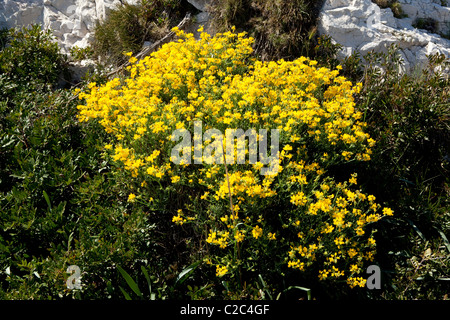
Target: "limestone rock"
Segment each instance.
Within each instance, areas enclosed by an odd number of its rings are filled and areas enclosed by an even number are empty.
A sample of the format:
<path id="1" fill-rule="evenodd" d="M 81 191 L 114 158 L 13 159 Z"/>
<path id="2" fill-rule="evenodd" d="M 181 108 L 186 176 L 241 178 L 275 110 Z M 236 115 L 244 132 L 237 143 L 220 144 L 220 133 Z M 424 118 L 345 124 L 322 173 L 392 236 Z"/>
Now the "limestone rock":
<path id="1" fill-rule="evenodd" d="M 400 0 L 401 7 L 408 16 L 404 18 L 395 18 L 390 8 L 382 9 L 370 0 L 326 0 L 320 14 L 318 27 L 319 33 L 328 35 L 343 46 L 342 56 L 348 56 L 355 50 L 359 50 L 362 56 L 372 50 L 379 52 L 385 52 L 390 45 L 395 43 L 399 46 L 401 55 L 405 63 L 405 71 L 410 72 L 416 67 L 422 66 L 427 60 L 426 55 L 438 52 L 450 57 L 450 42 L 437 33 L 450 34 L 449 13 L 450 8 L 435 0 Z M 413 27 L 418 18 L 426 18 L 433 19 L 437 26 L 436 33 Z"/>
<path id="2" fill-rule="evenodd" d="M 124 1 L 134 5 L 140 0 L 2 0 L 0 3 L 0 28 L 5 27 L 9 28 L 19 26 L 27 26 L 31 24 L 37 24 L 41 25 L 43 29 L 51 29 L 62 50 L 67 53 L 71 47 L 76 46 L 83 48 L 87 46 L 92 39 L 96 20 L 104 19 L 109 11 L 117 5 Z"/>

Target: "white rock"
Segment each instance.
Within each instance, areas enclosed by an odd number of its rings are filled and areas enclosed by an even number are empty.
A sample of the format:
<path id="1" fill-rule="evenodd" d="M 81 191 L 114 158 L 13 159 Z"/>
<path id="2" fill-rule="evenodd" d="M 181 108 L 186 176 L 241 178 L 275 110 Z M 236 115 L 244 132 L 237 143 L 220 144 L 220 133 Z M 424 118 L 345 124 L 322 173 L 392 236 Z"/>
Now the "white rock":
<path id="1" fill-rule="evenodd" d="M 433 34 L 424 30 L 417 29 L 412 26 L 418 19 L 431 18 L 435 20 L 437 25 L 437 32 L 444 34 L 450 34 L 450 6 L 444 6 L 440 0 L 399 0 L 403 11 L 407 14 L 407 18 L 399 19 L 395 18 L 390 8 L 381 9 L 370 0 L 326 0 L 320 12 L 318 27 L 320 33 L 329 35 L 344 47 L 342 55 L 348 55 L 358 49 L 363 54 L 371 50 L 384 51 L 392 43 L 398 44 L 405 62 L 405 69 L 410 70 L 426 61 L 426 55 L 436 51 L 450 57 L 450 41 L 437 34 Z M 91 43 L 95 26 L 97 20 L 105 19 L 111 9 L 122 2 L 137 4 L 141 0 L 0 0 L 0 27 L 25 26 L 31 24 L 39 24 L 45 29 L 51 29 L 63 51 L 67 53 L 71 47 L 76 46 L 83 48 Z M 214 35 L 214 30 L 209 29 L 211 18 L 208 13 L 208 5 L 218 0 L 187 0 L 201 12 L 196 17 L 197 22 L 190 26 L 188 31 L 195 33 L 199 25 L 205 25 L 205 31 Z"/>
<path id="2" fill-rule="evenodd" d="M 37 24 L 41 25 L 43 29 L 51 29 L 55 36 L 63 52 L 67 53 L 72 46 L 76 45 L 82 47 L 86 47 L 92 39 L 94 29 L 96 20 L 100 20 L 104 19 L 109 11 L 121 3 L 120 0 L 0 0 L 0 27 L 5 27 L 9 28 L 19 26 L 28 26 L 32 24 Z M 140 0 L 121 0 L 125 2 L 132 4 L 137 4 Z"/>
<path id="3" fill-rule="evenodd" d="M 433 18 L 440 27 L 439 32 L 445 33 L 450 32 L 450 24 L 449 7 L 442 6 L 440 1 L 432 0 L 400 0 L 403 11 L 408 14 L 409 18 L 396 19 L 390 8 L 382 9 L 370 0 L 326 0 L 319 17 L 318 31 L 322 34 L 328 34 L 335 41 L 344 47 L 342 54 L 347 56 L 358 49 L 363 55 L 372 50 L 379 52 L 386 52 L 388 46 L 395 43 L 399 46 L 401 55 L 405 62 L 404 67 L 405 71 L 411 71 L 417 66 L 422 66 L 427 60 L 426 55 L 437 52 L 442 53 L 450 58 L 450 41 L 437 34 L 433 34 L 424 30 L 417 29 L 412 26 L 417 18 Z"/>

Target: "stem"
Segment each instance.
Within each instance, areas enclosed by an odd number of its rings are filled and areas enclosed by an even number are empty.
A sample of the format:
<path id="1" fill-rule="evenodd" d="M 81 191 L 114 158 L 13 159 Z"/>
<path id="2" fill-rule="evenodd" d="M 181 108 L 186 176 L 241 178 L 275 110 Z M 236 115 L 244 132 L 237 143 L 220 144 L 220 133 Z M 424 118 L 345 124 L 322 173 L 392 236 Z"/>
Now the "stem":
<path id="1" fill-rule="evenodd" d="M 225 170 L 227 182 L 229 194 L 230 206 L 231 211 L 233 216 L 234 216 L 234 208 L 232 198 L 231 192 L 231 188 L 230 184 L 228 171 L 227 166 L 227 164 L 225 158 L 225 154 L 223 154 Z"/>
<path id="2" fill-rule="evenodd" d="M 222 143 L 223 158 L 228 188 L 229 195 L 230 205 L 231 212 L 233 216 L 235 215 L 234 212 L 234 208 L 232 199 L 231 188 L 230 184 L 228 171 L 225 154 L 225 151 Z M 239 261 L 241 258 L 241 254 L 240 249 L 239 242 L 236 242 L 237 254 Z M 242 275 L 241 268 L 239 265 L 239 274 L 240 284 L 242 288 Z"/>

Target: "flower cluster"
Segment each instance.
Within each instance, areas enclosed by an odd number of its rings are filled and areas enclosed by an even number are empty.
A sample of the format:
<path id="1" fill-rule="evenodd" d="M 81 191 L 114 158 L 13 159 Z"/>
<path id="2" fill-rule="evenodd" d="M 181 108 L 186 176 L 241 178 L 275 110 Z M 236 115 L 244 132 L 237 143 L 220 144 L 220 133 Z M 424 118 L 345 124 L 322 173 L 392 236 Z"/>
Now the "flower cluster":
<path id="1" fill-rule="evenodd" d="M 139 61 L 130 57 L 129 78 L 122 80 L 116 78 L 101 86 L 91 83 L 87 92 L 80 92 L 80 98 L 86 102 L 79 106 L 79 121 L 97 120 L 113 138 L 112 143 L 105 146 L 105 152 L 128 173 L 131 179 L 141 186 L 141 194 L 130 196 L 129 201 L 139 198 L 154 199 L 162 187 L 173 186 L 196 196 L 206 214 L 200 218 L 194 213 L 188 216 L 178 209 L 172 221 L 180 226 L 188 222 L 198 226 L 202 234 L 207 225 L 207 243 L 218 248 L 211 260 L 216 260 L 217 276 L 222 277 L 238 268 L 224 267 L 224 261 L 229 260 L 226 266 L 251 264 L 264 253 L 273 255 L 273 260 L 285 261 L 285 267 L 304 271 L 310 268 L 315 269 L 320 280 L 346 278 L 350 287 L 363 285 L 364 281 L 358 276 L 364 262 L 372 260 L 375 252 L 375 241 L 366 231 L 367 225 L 376 222 L 384 215 L 392 215 L 392 209 L 379 207 L 373 196 L 364 194 L 357 186 L 356 173 L 348 181 L 339 183 L 325 174 L 330 166 L 344 162 L 370 160 L 371 150 L 375 142 L 365 131 L 361 113 L 356 108 L 353 96 L 361 89 L 361 84 L 354 85 L 339 75 L 339 71 L 317 66 L 317 62 L 303 57 L 293 61 L 277 61 L 261 62 L 252 57 L 252 38 L 247 38 L 244 33 L 227 32 L 211 37 L 204 32 L 198 41 L 193 36 L 175 28 L 179 40 L 164 45 L 157 51 Z M 194 121 L 202 121 L 202 130 L 215 129 L 225 132 L 228 128 L 276 129 L 280 131 L 280 150 L 277 154 L 278 170 L 270 175 L 260 175 L 261 163 L 227 164 L 232 162 L 226 157 L 225 164 L 205 162 L 201 165 L 189 164 L 174 165 L 171 161 L 171 151 L 174 145 L 171 135 L 174 130 L 183 129 L 194 133 Z M 203 151 L 215 142 L 208 138 L 200 142 L 199 146 Z M 269 223 L 277 218 L 278 224 Z"/>

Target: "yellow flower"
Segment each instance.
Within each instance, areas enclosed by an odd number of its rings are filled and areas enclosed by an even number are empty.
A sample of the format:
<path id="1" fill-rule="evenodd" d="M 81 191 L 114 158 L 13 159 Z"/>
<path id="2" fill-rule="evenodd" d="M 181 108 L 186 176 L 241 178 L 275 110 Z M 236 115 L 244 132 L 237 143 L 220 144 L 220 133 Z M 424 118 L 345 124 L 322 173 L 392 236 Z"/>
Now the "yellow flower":
<path id="1" fill-rule="evenodd" d="M 355 184 L 356 186 L 357 182 L 357 174 L 355 173 L 350 176 L 353 176 L 349 179 L 349 183 L 351 184 Z"/>
<path id="2" fill-rule="evenodd" d="M 269 231 L 268 235 L 267 235 L 269 240 L 276 240 L 276 234 L 274 233 L 270 233 Z"/>
<path id="3" fill-rule="evenodd" d="M 361 236 L 365 234 L 365 232 L 361 227 L 357 227 L 356 230 L 356 234 L 357 236 Z"/>
<path id="4" fill-rule="evenodd" d="M 345 208 L 347 206 L 347 202 L 345 198 L 339 197 L 336 200 L 336 204 L 338 207 Z"/>
<path id="5" fill-rule="evenodd" d="M 291 198 L 290 202 L 294 204 L 294 205 L 301 206 L 305 205 L 307 203 L 307 199 L 304 193 L 303 192 L 299 192 L 291 196 Z"/>
<path id="6" fill-rule="evenodd" d="M 258 225 L 257 226 L 253 228 L 252 233 L 253 237 L 256 239 L 262 235 L 263 231 Z"/>
<path id="7" fill-rule="evenodd" d="M 172 176 L 171 178 L 171 182 L 175 184 L 176 183 L 180 181 L 180 176 Z"/>
<path id="8" fill-rule="evenodd" d="M 365 287 L 366 283 L 367 280 L 361 277 L 349 277 L 347 280 L 347 284 L 352 288 L 353 288 L 357 286 L 361 287 Z"/>
<path id="9" fill-rule="evenodd" d="M 322 233 L 331 233 L 334 229 L 335 228 L 331 225 L 327 224 L 328 225 L 324 228 L 323 229 L 321 232 Z"/>
<path id="10" fill-rule="evenodd" d="M 341 248 L 339 247 L 345 243 L 344 238 L 345 237 L 341 236 L 339 237 L 335 239 L 334 238 L 334 242 L 339 250 L 339 248 Z"/>
<path id="11" fill-rule="evenodd" d="M 208 197 L 209 193 L 207 190 L 200 198 L 203 200 L 204 200 Z"/>
<path id="12" fill-rule="evenodd" d="M 319 273 L 319 280 L 324 280 L 328 277 L 329 271 L 328 272 L 325 268 L 324 270 L 320 270 Z"/>
<path id="13" fill-rule="evenodd" d="M 383 211 L 383 215 L 388 216 L 393 216 L 393 210 L 389 208 L 385 207 L 384 209 L 383 207 L 382 213 Z"/>
<path id="14" fill-rule="evenodd" d="M 223 277 L 228 271 L 227 267 L 226 266 L 222 266 L 218 265 L 216 267 L 216 276 L 219 277 Z"/>
<path id="15" fill-rule="evenodd" d="M 300 261 L 301 260 L 298 260 L 294 261 L 288 261 L 288 267 L 290 268 L 299 269 L 300 271 L 304 270 L 305 263 Z"/>
<path id="16" fill-rule="evenodd" d="M 242 232 L 238 231 L 237 231 L 234 237 L 235 237 L 235 238 L 237 242 L 241 242 L 243 241 L 245 236 L 244 235 Z"/>
<path id="17" fill-rule="evenodd" d="M 353 258 L 357 253 L 357 252 L 354 248 L 350 248 L 348 251 L 348 254 L 350 258 Z"/>
<path id="18" fill-rule="evenodd" d="M 136 197 L 136 195 L 132 193 L 130 193 L 128 197 L 128 200 L 126 201 L 130 202 L 134 202 Z"/>
<path id="19" fill-rule="evenodd" d="M 213 243 L 215 241 L 217 233 L 215 232 L 210 232 L 210 234 L 209 234 L 207 239 L 205 240 L 209 243 Z"/>
<path id="20" fill-rule="evenodd" d="M 353 273 L 359 273 L 360 269 L 358 265 L 354 264 L 353 263 L 350 267 L 350 271 Z"/>
<path id="21" fill-rule="evenodd" d="M 178 225 L 183 225 L 183 224 L 186 220 L 182 217 L 180 216 L 182 215 L 176 215 L 178 216 L 174 216 L 172 219 L 172 223 L 173 222 Z"/>

